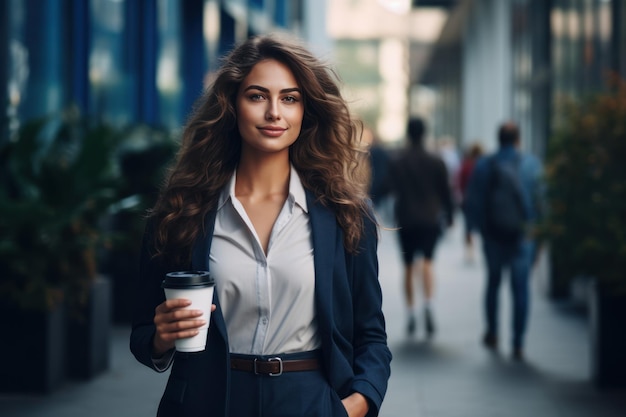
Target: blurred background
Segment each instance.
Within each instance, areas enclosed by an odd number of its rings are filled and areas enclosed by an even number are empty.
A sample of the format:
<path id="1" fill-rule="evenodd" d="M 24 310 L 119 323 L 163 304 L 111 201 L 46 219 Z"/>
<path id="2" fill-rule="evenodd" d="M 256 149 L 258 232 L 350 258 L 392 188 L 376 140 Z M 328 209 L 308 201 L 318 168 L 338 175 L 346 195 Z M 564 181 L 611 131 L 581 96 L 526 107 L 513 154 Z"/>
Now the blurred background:
<path id="1" fill-rule="evenodd" d="M 119 126 L 142 122 L 178 130 L 191 106 L 225 52 L 236 42 L 256 33 L 286 32 L 303 39 L 337 67 L 356 110 L 387 143 L 403 140 L 406 115 L 416 113 L 429 116 L 434 137 L 449 136 L 460 145 L 477 137 L 493 145 L 493 125 L 504 118 L 519 119 L 531 148 L 543 152 L 559 100 L 566 95 L 576 97 L 604 88 L 605 71 L 614 70 L 624 75 L 626 55 L 623 2 L 606 0 L 348 0 L 321 1 L 307 0 L 133 0 L 2 0 L 1 66 L 0 78 L 8 91 L 0 97 L 7 116 L 1 119 L 4 141 L 25 121 L 75 106 L 84 114 L 95 116 Z"/>
<path id="2" fill-rule="evenodd" d="M 450 145 L 460 158 L 467 147 L 478 142 L 487 152 L 497 149 L 496 127 L 505 120 L 516 120 L 521 128 L 522 147 L 545 161 L 552 215 L 543 227 L 545 255 L 536 272 L 543 280 L 542 295 L 552 304 L 573 303 L 589 323 L 581 327 L 579 343 L 589 346 L 589 355 L 600 350 L 596 338 L 609 325 L 601 320 L 594 283 L 605 280 L 610 290 L 598 292 L 618 299 L 608 314 L 619 321 L 608 348 L 617 363 L 594 358 L 582 372 L 595 386 L 624 386 L 626 378 L 625 350 L 626 226 L 626 175 L 622 162 L 626 156 L 626 94 L 621 80 L 626 76 L 626 2 L 617 0 L 0 0 L 0 109 L 0 321 L 11 340 L 0 342 L 0 355 L 10 362 L 0 368 L 0 410 L 6 406 L 10 415 L 46 415 L 17 413 L 23 404 L 7 393 L 55 393 L 69 381 L 90 381 L 111 372 L 117 345 L 124 349 L 131 315 L 128 285 L 135 273 L 143 223 L 142 213 L 153 203 L 165 168 L 174 155 L 179 134 L 195 99 L 210 80 L 222 57 L 236 43 L 255 34 L 282 32 L 303 39 L 317 54 L 335 66 L 354 113 L 363 119 L 381 146 L 392 152 L 405 144 L 407 118 L 417 114 L 427 121 L 428 146 L 435 150 Z M 394 240 L 385 240 L 382 263 L 395 273 L 389 303 L 400 303 L 400 275 Z M 567 174 L 553 176 L 558 158 L 568 158 L 579 171 L 596 167 L 583 179 Z M 568 155 L 576 133 L 594 141 L 592 148 Z M 589 131 L 568 132 L 562 128 L 585 116 Z M 594 203 L 574 213 L 564 210 L 585 200 Z M 452 274 L 473 274 L 455 264 Z M 590 219 L 614 219 L 598 225 L 588 224 Z M 563 234 L 563 229 L 581 231 L 577 236 Z M 18 351 L 28 359 L 12 361 Z M 577 194 L 558 194 L 576 188 Z M 90 349 L 70 350 L 76 344 Z"/>

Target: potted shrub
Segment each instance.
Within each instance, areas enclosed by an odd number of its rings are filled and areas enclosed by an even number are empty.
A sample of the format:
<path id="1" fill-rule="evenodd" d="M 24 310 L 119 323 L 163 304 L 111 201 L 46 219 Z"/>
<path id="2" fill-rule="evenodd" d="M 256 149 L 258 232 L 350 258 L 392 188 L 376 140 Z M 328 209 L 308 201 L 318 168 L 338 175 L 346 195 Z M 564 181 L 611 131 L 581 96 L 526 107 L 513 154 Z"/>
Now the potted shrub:
<path id="1" fill-rule="evenodd" d="M 44 372 L 56 372 L 57 376 L 45 375 L 39 383 L 38 367 L 49 369 L 42 364 L 25 368 L 34 357 L 41 360 L 53 354 L 49 351 L 37 354 L 31 350 L 48 344 L 56 351 L 69 352 L 71 374 L 80 374 L 75 365 L 98 366 L 102 369 L 108 367 L 108 342 L 109 312 L 108 283 L 98 275 L 98 251 L 112 239 L 101 226 L 102 218 L 118 199 L 120 179 L 114 156 L 121 137 L 112 129 L 103 125 L 94 125 L 70 111 L 60 117 L 45 118 L 28 123 L 21 128 L 16 137 L 2 144 L 2 188 L 0 192 L 0 296 L 3 310 L 2 321 L 11 325 L 14 332 L 9 347 L 3 342 L 0 353 L 12 358 L 10 365 L 3 367 L 0 390 L 49 391 L 62 379 L 63 358 L 50 359 L 52 369 Z M 39 332 L 32 328 L 35 324 L 18 322 L 24 317 L 49 321 L 51 316 L 58 327 Z M 94 301 L 99 301 L 101 312 L 94 313 Z M 67 343 L 66 334 L 73 338 L 78 336 L 81 340 Z M 91 340 L 86 331 L 97 335 L 100 340 Z M 22 361 L 16 358 L 19 352 L 29 356 Z M 30 339 L 35 334 L 45 335 L 43 340 Z M 94 359 L 92 347 L 103 359 Z M 104 327 L 95 330 L 97 323 Z M 57 317 L 64 314 L 67 320 Z"/>
<path id="2" fill-rule="evenodd" d="M 130 284 L 139 273 L 139 261 L 142 238 L 145 226 L 146 213 L 156 202 L 160 185 L 164 178 L 165 169 L 173 158 L 178 147 L 172 133 L 168 130 L 145 125 L 135 125 L 123 132 L 124 139 L 117 153 L 120 172 L 124 180 L 120 193 L 121 200 L 118 209 L 108 220 L 108 227 L 113 231 L 124 236 L 123 240 L 105 251 L 102 269 L 111 280 L 113 296 L 113 322 L 120 324 L 128 324 L 131 320 L 131 297 Z"/>
<path id="3" fill-rule="evenodd" d="M 626 82 L 613 76 L 606 91 L 566 105 L 554 134 L 549 144 L 546 165 L 548 212 L 540 233 L 550 242 L 551 262 L 562 287 L 567 287 L 576 276 L 592 277 L 590 307 L 593 377 L 598 386 L 626 385 L 626 361 L 622 353 L 626 351 L 626 333 L 624 329 L 626 318 Z"/>

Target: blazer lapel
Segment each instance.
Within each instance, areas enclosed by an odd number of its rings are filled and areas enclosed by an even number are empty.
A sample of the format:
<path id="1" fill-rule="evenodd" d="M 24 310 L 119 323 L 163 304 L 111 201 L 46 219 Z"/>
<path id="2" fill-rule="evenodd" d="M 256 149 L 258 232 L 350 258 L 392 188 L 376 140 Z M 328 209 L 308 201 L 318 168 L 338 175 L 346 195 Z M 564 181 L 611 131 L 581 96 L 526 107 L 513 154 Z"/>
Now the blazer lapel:
<path id="1" fill-rule="evenodd" d="M 310 215 L 311 230 L 314 253 L 315 281 L 315 292 L 316 304 L 318 307 L 318 315 L 322 322 L 328 322 L 330 311 L 328 307 L 331 294 L 334 259 L 335 255 L 335 245 L 338 228 L 335 217 L 332 211 L 316 202 L 312 193 L 307 190 L 307 204 Z"/>
<path id="2" fill-rule="evenodd" d="M 209 262 L 209 256 L 217 211 L 214 209 L 209 211 L 205 218 L 205 227 L 204 234 L 196 240 L 192 255 L 192 268 L 195 270 L 210 271 Z M 225 322 L 221 310 L 218 297 L 217 296 L 217 292 L 214 292 L 213 299 L 213 303 L 216 304 L 216 311 L 211 314 L 212 320 L 224 339 L 228 341 Z"/>

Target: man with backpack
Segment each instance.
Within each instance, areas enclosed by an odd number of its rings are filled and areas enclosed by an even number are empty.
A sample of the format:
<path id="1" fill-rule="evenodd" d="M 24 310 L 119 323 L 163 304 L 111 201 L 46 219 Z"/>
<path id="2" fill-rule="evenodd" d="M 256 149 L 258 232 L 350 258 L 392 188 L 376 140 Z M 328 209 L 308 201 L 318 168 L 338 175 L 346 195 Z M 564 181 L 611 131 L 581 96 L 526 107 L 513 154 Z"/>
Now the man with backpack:
<path id="1" fill-rule="evenodd" d="M 524 360 L 524 336 L 527 325 L 529 305 L 529 280 L 530 272 L 535 256 L 535 243 L 532 237 L 532 226 L 540 214 L 542 166 L 538 159 L 519 150 L 520 139 L 518 126 L 512 122 L 505 122 L 498 129 L 499 151 L 478 160 L 471 177 L 467 192 L 467 204 L 468 214 L 479 227 L 482 238 L 487 270 L 487 279 L 484 302 L 486 326 L 482 341 L 488 349 L 496 351 L 498 347 L 498 297 L 503 268 L 509 269 L 512 298 L 512 355 L 515 360 Z"/>

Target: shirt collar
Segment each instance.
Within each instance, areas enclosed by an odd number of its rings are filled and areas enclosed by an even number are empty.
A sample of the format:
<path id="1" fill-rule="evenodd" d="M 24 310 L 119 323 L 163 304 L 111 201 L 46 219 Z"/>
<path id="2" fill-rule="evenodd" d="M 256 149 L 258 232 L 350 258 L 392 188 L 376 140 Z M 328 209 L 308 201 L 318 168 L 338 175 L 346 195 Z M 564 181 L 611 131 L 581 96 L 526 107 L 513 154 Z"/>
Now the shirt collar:
<path id="1" fill-rule="evenodd" d="M 299 176 L 295 168 L 291 164 L 290 169 L 289 191 L 288 198 L 290 205 L 296 204 L 300 206 L 304 212 L 308 212 L 308 208 L 307 204 L 305 191 Z M 235 198 L 236 170 L 235 170 L 229 181 L 222 190 L 218 202 L 218 210 L 231 198 Z"/>
<path id="2" fill-rule="evenodd" d="M 295 168 L 291 165 L 290 179 L 289 188 L 289 199 L 293 198 L 293 201 L 301 207 L 304 212 L 308 212 L 308 208 L 307 204 L 305 191 L 299 176 Z"/>

